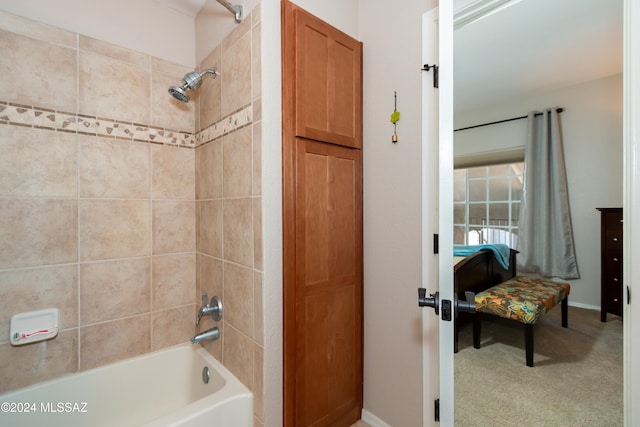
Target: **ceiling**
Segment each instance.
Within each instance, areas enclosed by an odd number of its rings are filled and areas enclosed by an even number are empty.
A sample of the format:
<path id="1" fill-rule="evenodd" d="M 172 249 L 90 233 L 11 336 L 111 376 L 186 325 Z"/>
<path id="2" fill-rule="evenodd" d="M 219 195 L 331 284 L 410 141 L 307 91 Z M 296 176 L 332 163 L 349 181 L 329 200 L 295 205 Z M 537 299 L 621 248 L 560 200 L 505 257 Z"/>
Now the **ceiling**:
<path id="1" fill-rule="evenodd" d="M 514 0 L 502 2 L 502 9 L 458 28 L 454 34 L 454 99 L 456 112 L 467 111 L 525 96 L 540 91 L 544 91 L 622 73 L 622 42 L 623 0 Z"/>

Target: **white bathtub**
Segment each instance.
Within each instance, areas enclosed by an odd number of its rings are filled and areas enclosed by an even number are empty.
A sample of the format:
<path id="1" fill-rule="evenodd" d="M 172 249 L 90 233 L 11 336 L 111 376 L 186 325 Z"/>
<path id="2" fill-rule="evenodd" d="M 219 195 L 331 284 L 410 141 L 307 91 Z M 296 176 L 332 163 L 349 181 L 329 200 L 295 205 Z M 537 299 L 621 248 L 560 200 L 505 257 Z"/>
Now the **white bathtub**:
<path id="1" fill-rule="evenodd" d="M 94 369 L 37 384 L 12 392 L 0 395 L 0 426 L 32 426 L 36 425 L 69 427 L 76 426 L 143 426 L 147 427 L 186 426 L 252 427 L 252 394 L 222 365 L 201 347 L 187 343 Z M 202 371 L 205 366 L 209 368 L 210 379 L 207 385 L 203 382 Z"/>

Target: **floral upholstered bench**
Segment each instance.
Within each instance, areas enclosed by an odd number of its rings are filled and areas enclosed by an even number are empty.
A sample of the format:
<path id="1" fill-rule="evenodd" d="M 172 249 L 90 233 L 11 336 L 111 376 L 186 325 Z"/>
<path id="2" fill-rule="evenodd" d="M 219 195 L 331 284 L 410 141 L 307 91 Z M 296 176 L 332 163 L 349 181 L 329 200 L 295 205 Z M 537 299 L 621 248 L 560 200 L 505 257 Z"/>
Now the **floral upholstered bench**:
<path id="1" fill-rule="evenodd" d="M 473 333 L 474 347 L 479 350 L 480 346 L 481 322 L 479 313 L 484 313 L 524 323 L 525 333 L 526 365 L 533 368 L 533 356 L 534 352 L 533 337 L 533 326 L 539 318 L 556 305 L 560 303 L 562 312 L 562 327 L 567 327 L 568 296 L 570 292 L 570 284 L 541 279 L 536 279 L 518 276 L 479 293 L 475 296 L 476 308 L 477 313 L 474 317 L 474 328 Z"/>

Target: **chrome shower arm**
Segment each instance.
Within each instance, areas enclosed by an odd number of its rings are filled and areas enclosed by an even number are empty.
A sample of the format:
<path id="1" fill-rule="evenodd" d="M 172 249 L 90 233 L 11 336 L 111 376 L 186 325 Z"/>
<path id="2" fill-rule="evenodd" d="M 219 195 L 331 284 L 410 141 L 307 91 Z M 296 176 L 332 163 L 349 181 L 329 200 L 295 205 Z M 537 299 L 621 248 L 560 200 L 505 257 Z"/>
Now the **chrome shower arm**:
<path id="1" fill-rule="evenodd" d="M 200 72 L 200 76 L 202 76 L 208 73 L 212 74 L 214 77 L 214 78 L 218 76 L 219 74 L 219 72 L 214 68 L 208 68 L 210 69 L 206 69 Z"/>
<path id="2" fill-rule="evenodd" d="M 229 2 L 230 1 L 224 0 L 216 0 L 227 9 L 233 14 L 234 14 L 235 20 L 238 24 L 242 21 L 243 15 L 243 9 L 241 5 L 234 5 Z"/>

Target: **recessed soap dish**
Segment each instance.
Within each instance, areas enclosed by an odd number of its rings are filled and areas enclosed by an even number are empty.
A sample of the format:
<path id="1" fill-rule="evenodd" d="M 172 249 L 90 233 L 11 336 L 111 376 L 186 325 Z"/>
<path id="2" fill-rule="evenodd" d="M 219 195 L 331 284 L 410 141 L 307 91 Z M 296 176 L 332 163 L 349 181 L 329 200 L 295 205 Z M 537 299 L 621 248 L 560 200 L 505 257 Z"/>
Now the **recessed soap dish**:
<path id="1" fill-rule="evenodd" d="M 11 345 L 17 346 L 53 338 L 58 334 L 59 324 L 59 310 L 55 308 L 22 313 L 12 316 L 10 328 L 10 341 Z"/>

